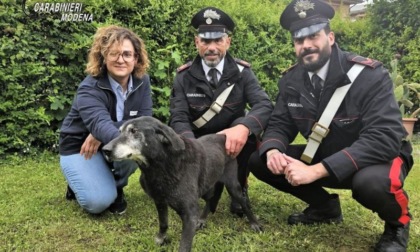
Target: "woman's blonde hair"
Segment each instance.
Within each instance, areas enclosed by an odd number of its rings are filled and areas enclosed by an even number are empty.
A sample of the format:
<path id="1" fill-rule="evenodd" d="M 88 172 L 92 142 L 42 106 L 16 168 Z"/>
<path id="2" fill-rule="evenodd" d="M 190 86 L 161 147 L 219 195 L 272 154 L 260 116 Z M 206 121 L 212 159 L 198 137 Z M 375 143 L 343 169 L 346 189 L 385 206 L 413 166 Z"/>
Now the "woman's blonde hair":
<path id="1" fill-rule="evenodd" d="M 114 25 L 99 28 L 94 36 L 93 40 L 93 44 L 89 51 L 88 58 L 87 66 L 85 71 L 89 74 L 95 77 L 102 77 L 106 72 L 106 68 L 104 62 L 105 56 L 109 53 L 110 47 L 114 45 L 114 43 L 122 44 L 124 39 L 130 40 L 134 47 L 135 53 L 138 58 L 137 64 L 135 65 L 132 73 L 135 77 L 140 78 L 145 74 L 149 66 L 149 61 L 147 52 L 146 52 L 144 43 L 142 39 L 129 29 L 121 27 Z"/>

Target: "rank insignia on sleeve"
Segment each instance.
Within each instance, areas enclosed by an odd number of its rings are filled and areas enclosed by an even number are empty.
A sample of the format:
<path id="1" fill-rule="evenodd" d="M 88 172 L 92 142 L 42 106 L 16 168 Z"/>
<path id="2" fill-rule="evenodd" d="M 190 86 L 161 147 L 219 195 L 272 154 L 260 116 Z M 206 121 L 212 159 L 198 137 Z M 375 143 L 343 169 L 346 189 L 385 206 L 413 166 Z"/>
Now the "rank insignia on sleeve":
<path id="1" fill-rule="evenodd" d="M 349 60 L 350 61 L 363 65 L 373 68 L 375 68 L 381 65 L 382 65 L 382 63 L 376 60 L 371 59 L 356 55 L 353 55 L 348 58 Z"/>
<path id="2" fill-rule="evenodd" d="M 241 59 L 235 58 L 235 61 L 236 63 L 248 68 L 252 67 L 251 66 L 251 64 Z"/>
<path id="3" fill-rule="evenodd" d="M 185 64 L 177 68 L 177 73 L 184 71 L 184 70 L 189 68 L 192 64 L 192 61 L 188 62 Z"/>

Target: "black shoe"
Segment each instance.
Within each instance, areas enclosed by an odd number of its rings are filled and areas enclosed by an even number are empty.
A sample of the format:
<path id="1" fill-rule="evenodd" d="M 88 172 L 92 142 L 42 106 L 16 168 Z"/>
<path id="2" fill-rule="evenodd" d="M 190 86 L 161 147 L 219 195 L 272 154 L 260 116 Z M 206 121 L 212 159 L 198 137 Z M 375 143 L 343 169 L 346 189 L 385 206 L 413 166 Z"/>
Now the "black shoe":
<path id="1" fill-rule="evenodd" d="M 244 215 L 244 213 L 241 205 L 236 201 L 232 198 L 231 197 L 230 211 L 231 213 L 236 215 L 239 217 L 243 217 Z M 247 205 L 250 209 L 250 203 L 247 191 L 247 188 L 243 188 L 242 191 L 242 197 L 244 197 Z"/>
<path id="2" fill-rule="evenodd" d="M 67 189 L 65 197 L 67 200 L 72 201 L 70 200 L 74 200 L 76 199 L 75 195 L 73 191 L 70 187 L 71 186 L 67 185 Z"/>
<path id="3" fill-rule="evenodd" d="M 386 223 L 385 224 L 385 229 L 379 241 L 375 247 L 375 252 L 406 252 L 409 236 L 410 222 L 404 226 L 394 227 Z"/>
<path id="4" fill-rule="evenodd" d="M 326 223 L 328 224 L 335 223 L 341 223 L 343 220 L 340 204 L 339 198 L 337 194 L 331 194 L 331 199 L 321 206 L 316 207 L 310 206 L 305 209 L 302 213 L 296 213 L 289 216 L 288 220 L 288 224 L 291 225 L 302 224 L 306 225 Z"/>
<path id="5" fill-rule="evenodd" d="M 117 197 L 114 202 L 110 205 L 108 209 L 111 213 L 116 214 L 124 214 L 127 208 L 127 203 L 125 199 L 124 193 L 122 189 L 117 189 L 117 193 L 118 193 Z"/>

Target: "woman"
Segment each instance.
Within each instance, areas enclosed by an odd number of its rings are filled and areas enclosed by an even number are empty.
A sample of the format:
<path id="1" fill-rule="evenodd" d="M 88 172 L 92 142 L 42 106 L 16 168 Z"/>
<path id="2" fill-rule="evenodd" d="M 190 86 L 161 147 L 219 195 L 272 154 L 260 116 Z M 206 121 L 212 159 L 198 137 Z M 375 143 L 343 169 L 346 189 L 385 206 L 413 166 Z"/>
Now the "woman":
<path id="1" fill-rule="evenodd" d="M 68 183 L 66 199 L 76 199 L 82 208 L 88 212 L 95 214 L 100 213 L 107 209 L 111 212 L 121 214 L 125 212 L 127 204 L 124 198 L 123 187 L 127 185 L 129 176 L 137 169 L 137 165 L 134 161 L 107 162 L 100 151 L 101 147 L 119 135 L 118 129 L 126 120 L 142 116 L 152 116 L 152 103 L 149 77 L 146 73 L 149 63 L 148 56 L 143 41 L 134 33 L 128 29 L 112 25 L 98 29 L 94 37 L 93 44 L 89 52 L 86 70 L 88 75 L 80 84 L 71 109 L 63 122 L 60 134 L 60 163 L 62 171 Z"/>

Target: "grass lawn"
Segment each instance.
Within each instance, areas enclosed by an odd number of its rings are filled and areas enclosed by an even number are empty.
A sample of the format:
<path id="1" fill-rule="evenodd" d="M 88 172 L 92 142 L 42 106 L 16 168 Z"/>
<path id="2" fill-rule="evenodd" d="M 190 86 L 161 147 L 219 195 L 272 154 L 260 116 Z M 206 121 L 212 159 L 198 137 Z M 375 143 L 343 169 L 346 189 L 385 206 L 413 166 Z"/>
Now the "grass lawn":
<path id="1" fill-rule="evenodd" d="M 115 216 L 109 213 L 93 216 L 82 211 L 74 201 L 66 201 L 64 197 L 66 183 L 60 171 L 57 154 L 41 154 L 37 159 L 21 158 L 17 156 L 10 156 L 0 162 L 0 251 L 176 251 L 179 245 L 181 221 L 174 211 L 170 210 L 168 234 L 172 242 L 162 248 L 154 244 L 154 236 L 158 229 L 157 216 L 153 202 L 145 194 L 138 183 L 139 171 L 130 178 L 130 182 L 126 189 L 128 208 L 124 216 Z M 249 194 L 254 211 L 264 226 L 264 233 L 258 234 L 251 230 L 246 219 L 237 218 L 229 213 L 229 199 L 225 191 L 222 197 L 217 212 L 209 217 L 206 228 L 198 231 L 194 241 L 194 251 L 323 251 L 372 251 L 372 247 L 376 242 L 383 230 L 383 223 L 378 216 L 359 205 L 351 196 L 349 191 L 331 189 L 340 195 L 344 219 L 344 223 L 337 225 L 322 225 L 310 227 L 302 226 L 288 226 L 286 222 L 288 215 L 294 212 L 303 210 L 307 205 L 292 197 L 277 191 L 257 180 L 251 174 Z M 410 241 L 408 251 L 420 251 L 420 137 L 416 137 L 414 149 L 415 165 L 405 183 L 405 188 L 410 197 L 410 210 L 413 217 L 410 233 Z"/>

